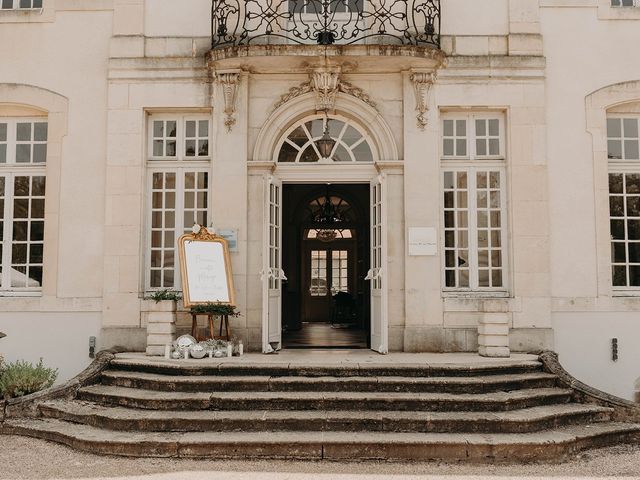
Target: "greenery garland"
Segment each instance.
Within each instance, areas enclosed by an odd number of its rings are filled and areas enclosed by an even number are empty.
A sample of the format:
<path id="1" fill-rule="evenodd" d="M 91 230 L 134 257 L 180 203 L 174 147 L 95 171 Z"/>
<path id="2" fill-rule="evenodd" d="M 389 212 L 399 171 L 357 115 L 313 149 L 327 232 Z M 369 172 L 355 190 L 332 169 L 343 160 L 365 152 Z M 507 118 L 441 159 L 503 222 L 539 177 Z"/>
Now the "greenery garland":
<path id="1" fill-rule="evenodd" d="M 222 315 L 226 315 L 232 317 L 238 317 L 241 315 L 235 306 L 227 304 L 215 303 L 206 303 L 192 306 L 190 310 L 192 314 L 205 314 Z"/>

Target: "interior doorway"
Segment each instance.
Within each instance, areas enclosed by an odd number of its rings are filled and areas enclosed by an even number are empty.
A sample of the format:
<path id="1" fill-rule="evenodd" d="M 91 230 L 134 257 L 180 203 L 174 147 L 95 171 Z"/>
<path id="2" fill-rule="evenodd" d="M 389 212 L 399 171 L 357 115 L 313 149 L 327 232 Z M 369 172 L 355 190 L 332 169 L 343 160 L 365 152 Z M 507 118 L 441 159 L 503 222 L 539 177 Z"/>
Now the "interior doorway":
<path id="1" fill-rule="evenodd" d="M 285 184 L 282 188 L 282 266 L 287 278 L 282 281 L 282 340 L 284 348 L 370 348 L 370 282 L 365 280 L 370 263 L 370 184 Z"/>

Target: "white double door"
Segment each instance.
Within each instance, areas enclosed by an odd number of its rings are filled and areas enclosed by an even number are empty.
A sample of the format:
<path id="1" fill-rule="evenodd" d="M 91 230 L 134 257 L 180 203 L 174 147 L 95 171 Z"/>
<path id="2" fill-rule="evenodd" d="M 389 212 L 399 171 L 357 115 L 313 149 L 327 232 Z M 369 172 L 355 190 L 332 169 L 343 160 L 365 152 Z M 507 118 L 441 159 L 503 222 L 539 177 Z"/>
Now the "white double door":
<path id="1" fill-rule="evenodd" d="M 264 222 L 263 267 L 261 273 L 263 289 L 262 302 L 263 320 L 263 352 L 267 353 L 282 348 L 282 280 L 287 280 L 282 267 L 282 180 L 272 175 L 264 177 Z M 380 175 L 370 182 L 370 268 L 365 279 L 370 281 L 371 289 L 371 349 L 385 355 L 388 351 L 388 310 L 387 263 L 386 192 L 385 175 Z"/>

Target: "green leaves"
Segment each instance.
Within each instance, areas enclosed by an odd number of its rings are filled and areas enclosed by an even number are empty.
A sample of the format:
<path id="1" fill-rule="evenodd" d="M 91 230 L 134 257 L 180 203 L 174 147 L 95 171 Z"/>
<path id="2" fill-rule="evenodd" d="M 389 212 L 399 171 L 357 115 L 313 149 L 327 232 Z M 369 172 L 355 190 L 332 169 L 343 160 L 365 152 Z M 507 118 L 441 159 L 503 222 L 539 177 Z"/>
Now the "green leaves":
<path id="1" fill-rule="evenodd" d="M 0 394 L 6 399 L 30 394 L 51 387 L 57 378 L 58 370 L 45 367 L 41 358 L 37 365 L 24 361 L 19 360 L 15 362 L 6 364 L 0 371 Z"/>

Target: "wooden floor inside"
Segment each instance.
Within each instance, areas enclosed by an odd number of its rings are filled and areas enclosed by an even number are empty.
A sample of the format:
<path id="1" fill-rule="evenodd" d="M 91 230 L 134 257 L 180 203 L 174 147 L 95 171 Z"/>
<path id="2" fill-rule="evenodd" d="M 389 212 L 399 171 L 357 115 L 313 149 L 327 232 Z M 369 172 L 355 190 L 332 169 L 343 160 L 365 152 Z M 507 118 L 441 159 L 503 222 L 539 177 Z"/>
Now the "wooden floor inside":
<path id="1" fill-rule="evenodd" d="M 303 323 L 301 329 L 295 331 L 283 332 L 283 348 L 368 348 L 367 343 L 367 332 L 360 328 L 335 328 L 329 323 L 314 322 L 312 323 Z"/>

